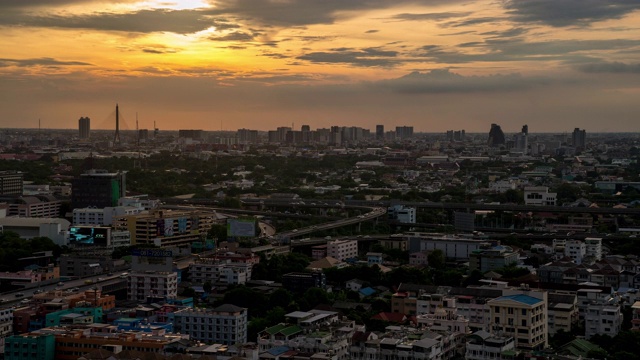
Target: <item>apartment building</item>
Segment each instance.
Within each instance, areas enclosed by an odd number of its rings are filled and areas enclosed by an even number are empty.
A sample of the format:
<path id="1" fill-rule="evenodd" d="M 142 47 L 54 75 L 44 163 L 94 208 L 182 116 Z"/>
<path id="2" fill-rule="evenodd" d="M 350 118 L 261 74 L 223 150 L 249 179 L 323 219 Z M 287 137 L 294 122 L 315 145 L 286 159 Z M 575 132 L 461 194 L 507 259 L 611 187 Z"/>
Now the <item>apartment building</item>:
<path id="1" fill-rule="evenodd" d="M 192 243 L 200 241 L 202 234 L 206 234 L 213 224 L 223 223 L 226 218 L 212 211 L 187 211 L 155 210 L 148 214 L 131 215 L 120 217 L 114 220 L 113 227 L 117 230 L 128 230 L 131 234 L 131 244 L 152 244 L 161 247 L 190 247 Z"/>
<path id="2" fill-rule="evenodd" d="M 583 260 L 586 255 L 586 244 L 579 240 L 567 240 L 565 244 L 564 251 L 564 256 L 570 258 L 577 264 L 582 264 Z"/>
<path id="3" fill-rule="evenodd" d="M 444 236 L 436 234 L 422 233 L 414 232 L 403 235 L 407 238 L 409 245 L 409 253 L 432 251 L 438 249 L 442 251 L 445 257 L 451 259 L 456 259 L 467 260 L 473 252 L 487 247 L 491 245 L 488 241 L 479 239 L 467 238 L 452 236 Z"/>
<path id="4" fill-rule="evenodd" d="M 2 308 L 0 311 L 0 354 L 4 354 L 5 346 L 5 338 L 13 334 L 13 308 Z"/>
<path id="5" fill-rule="evenodd" d="M 557 198 L 557 193 L 549 193 L 548 187 L 542 186 L 536 187 L 525 187 L 524 192 L 524 197 L 525 205 L 551 206 L 555 206 Z"/>
<path id="6" fill-rule="evenodd" d="M 149 298 L 155 298 L 172 299 L 177 297 L 178 275 L 176 272 L 160 272 L 152 271 L 140 272 L 132 271 L 128 276 L 128 299 L 140 302 L 145 302 Z"/>
<path id="7" fill-rule="evenodd" d="M 222 260 L 211 258 L 199 259 L 194 263 L 189 265 L 190 280 L 195 283 L 202 284 L 208 281 L 213 284 L 217 283 L 236 284 L 244 284 L 249 280 L 251 280 L 252 264 L 248 263 L 233 263 L 230 259 Z"/>
<path id="8" fill-rule="evenodd" d="M 469 268 L 472 270 L 478 270 L 484 273 L 505 267 L 506 266 L 517 264 L 519 256 L 518 253 L 514 252 L 512 248 L 507 246 L 499 245 L 488 249 L 476 250 L 470 254 L 469 263 Z"/>
<path id="9" fill-rule="evenodd" d="M 84 225 L 92 225 L 99 226 L 112 225 L 114 218 L 139 214 L 143 210 L 142 208 L 129 206 L 128 207 L 122 206 L 113 207 L 97 208 L 93 207 L 89 208 L 81 208 L 73 209 L 72 215 L 73 217 L 73 223 L 75 226 Z"/>
<path id="10" fill-rule="evenodd" d="M 354 258 L 358 257 L 358 240 L 335 240 L 327 243 L 327 256 L 332 257 L 338 260 L 343 261 L 347 259 Z"/>
<path id="11" fill-rule="evenodd" d="M 586 246 L 586 256 L 589 256 L 596 260 L 601 260 L 602 258 L 602 238 L 585 238 L 584 242 Z"/>
<path id="12" fill-rule="evenodd" d="M 485 331 L 477 331 L 468 337 L 466 345 L 466 350 L 464 358 L 468 360 L 485 360 L 489 359 L 494 360 L 510 360 L 515 359 L 516 354 L 514 337 L 498 336 Z"/>
<path id="13" fill-rule="evenodd" d="M 232 345 L 238 343 L 242 344 L 247 342 L 247 309 L 228 304 L 225 304 L 213 309 L 201 309 L 187 308 L 168 314 L 169 321 L 173 323 L 175 332 L 189 335 L 191 339 L 199 340 L 209 343 L 214 343 Z"/>
<path id="14" fill-rule="evenodd" d="M 577 296 L 574 294 L 548 293 L 548 331 L 550 336 L 556 334 L 559 330 L 563 330 L 565 333 L 569 333 L 578 325 L 579 315 Z"/>
<path id="15" fill-rule="evenodd" d="M 514 338 L 516 348 L 526 350 L 539 350 L 547 347 L 547 337 L 548 333 L 547 328 L 548 315 L 547 308 L 547 293 L 535 292 L 530 292 L 540 297 L 535 297 L 521 293 L 510 295 L 505 295 L 488 301 L 491 319 L 490 333 Z"/>
<path id="16" fill-rule="evenodd" d="M 621 330 L 623 318 L 620 305 L 612 303 L 600 303 L 598 304 L 590 304 L 584 315 L 585 321 L 585 338 L 588 339 L 597 334 L 603 335 L 607 335 L 614 338 Z"/>

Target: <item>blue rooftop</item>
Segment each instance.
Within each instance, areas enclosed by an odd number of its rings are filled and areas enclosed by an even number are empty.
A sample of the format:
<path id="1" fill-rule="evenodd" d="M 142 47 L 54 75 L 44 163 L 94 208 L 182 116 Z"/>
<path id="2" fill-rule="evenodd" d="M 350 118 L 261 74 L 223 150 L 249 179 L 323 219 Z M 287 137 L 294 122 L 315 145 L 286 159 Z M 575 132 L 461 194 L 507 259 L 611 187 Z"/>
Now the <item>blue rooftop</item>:
<path id="1" fill-rule="evenodd" d="M 370 287 L 368 287 L 360 289 L 359 293 L 363 295 L 364 296 L 370 296 L 376 293 L 376 290 Z"/>
<path id="2" fill-rule="evenodd" d="M 515 301 L 529 305 L 534 305 L 543 301 L 540 299 L 536 298 L 526 295 L 520 294 L 515 295 L 503 296 L 496 299 L 497 300 L 511 300 Z"/>
<path id="3" fill-rule="evenodd" d="M 290 350 L 290 348 L 286 346 L 280 346 L 272 348 L 266 351 L 268 352 L 268 353 L 274 356 L 278 356 Z"/>

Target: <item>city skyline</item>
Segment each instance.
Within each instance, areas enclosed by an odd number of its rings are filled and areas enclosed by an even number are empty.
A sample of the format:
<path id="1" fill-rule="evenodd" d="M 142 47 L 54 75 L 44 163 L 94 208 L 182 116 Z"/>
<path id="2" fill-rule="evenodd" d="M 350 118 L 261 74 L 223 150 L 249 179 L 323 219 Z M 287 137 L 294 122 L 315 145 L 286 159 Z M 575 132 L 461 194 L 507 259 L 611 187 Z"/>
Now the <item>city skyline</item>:
<path id="1" fill-rule="evenodd" d="M 591 132 L 640 132 L 638 96 L 640 71 L 640 3 L 626 0 L 508 0 L 496 2 L 481 0 L 382 1 L 226 0 L 182 0 L 178 1 L 0 0 L 0 95 L 0 106 L 4 109 L 0 122 L 4 128 L 38 128 L 40 119 L 42 128 L 77 128 L 79 117 L 91 117 L 91 129 L 115 129 L 114 104 L 119 103 L 126 129 L 132 130 L 139 115 L 139 128 L 169 130 L 190 128 L 210 131 L 246 128 L 264 131 L 284 126 L 326 128 L 336 124 L 374 129 L 379 124 L 389 129 L 404 125 L 413 126 L 416 132 L 440 132 L 460 128 L 472 132 L 488 132 L 492 123 L 500 124 L 506 133 L 517 133 L 524 123 L 534 132 L 565 132 L 582 127 Z"/>

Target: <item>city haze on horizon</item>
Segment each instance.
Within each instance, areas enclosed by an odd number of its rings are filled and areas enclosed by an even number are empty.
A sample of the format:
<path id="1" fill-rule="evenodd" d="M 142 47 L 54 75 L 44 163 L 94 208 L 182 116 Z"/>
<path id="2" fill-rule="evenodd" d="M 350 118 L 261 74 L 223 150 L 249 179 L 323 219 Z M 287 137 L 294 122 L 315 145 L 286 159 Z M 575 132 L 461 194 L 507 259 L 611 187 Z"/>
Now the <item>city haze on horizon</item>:
<path id="1" fill-rule="evenodd" d="M 412 125 L 416 132 L 434 133 L 463 128 L 469 133 L 487 133 L 492 123 L 500 124 L 505 133 L 515 133 L 526 123 L 532 133 L 566 133 L 579 126 L 591 132 L 640 132 L 640 101 L 640 2 L 587 0 L 423 1 L 402 0 L 391 2 L 376 0 L 350 1 L 259 0 L 101 1 L 76 0 L 46 1 L 0 0 L 0 107 L 4 110 L 0 122 L 3 128 L 77 129 L 79 117 L 91 117 L 91 129 L 114 129 L 116 102 L 128 130 L 134 130 L 137 117 L 141 130 L 156 127 L 162 130 L 195 129 L 214 131 L 244 128 L 266 131 L 283 126 L 322 128 L 338 125 L 374 129 L 377 123 L 389 128 Z"/>

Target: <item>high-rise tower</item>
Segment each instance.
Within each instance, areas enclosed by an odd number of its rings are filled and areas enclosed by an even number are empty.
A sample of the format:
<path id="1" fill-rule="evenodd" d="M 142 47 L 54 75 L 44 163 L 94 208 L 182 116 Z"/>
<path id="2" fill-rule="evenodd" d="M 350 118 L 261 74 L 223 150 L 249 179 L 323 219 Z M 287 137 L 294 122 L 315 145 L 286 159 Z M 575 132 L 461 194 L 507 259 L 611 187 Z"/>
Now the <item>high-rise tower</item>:
<path id="1" fill-rule="evenodd" d="M 384 125 L 376 125 L 376 140 L 384 140 Z"/>
<path id="2" fill-rule="evenodd" d="M 89 139 L 90 135 L 90 118 L 88 117 L 82 117 L 78 120 L 79 126 L 79 138 L 82 139 Z"/>
<path id="3" fill-rule="evenodd" d="M 505 144 L 505 137 L 500 125 L 495 124 L 491 124 L 491 128 L 489 134 L 488 145 L 492 147 L 497 147 Z"/>
<path id="4" fill-rule="evenodd" d="M 586 145 L 586 130 L 577 128 L 575 128 L 572 134 L 572 142 L 573 146 L 577 149 L 584 149 Z"/>

